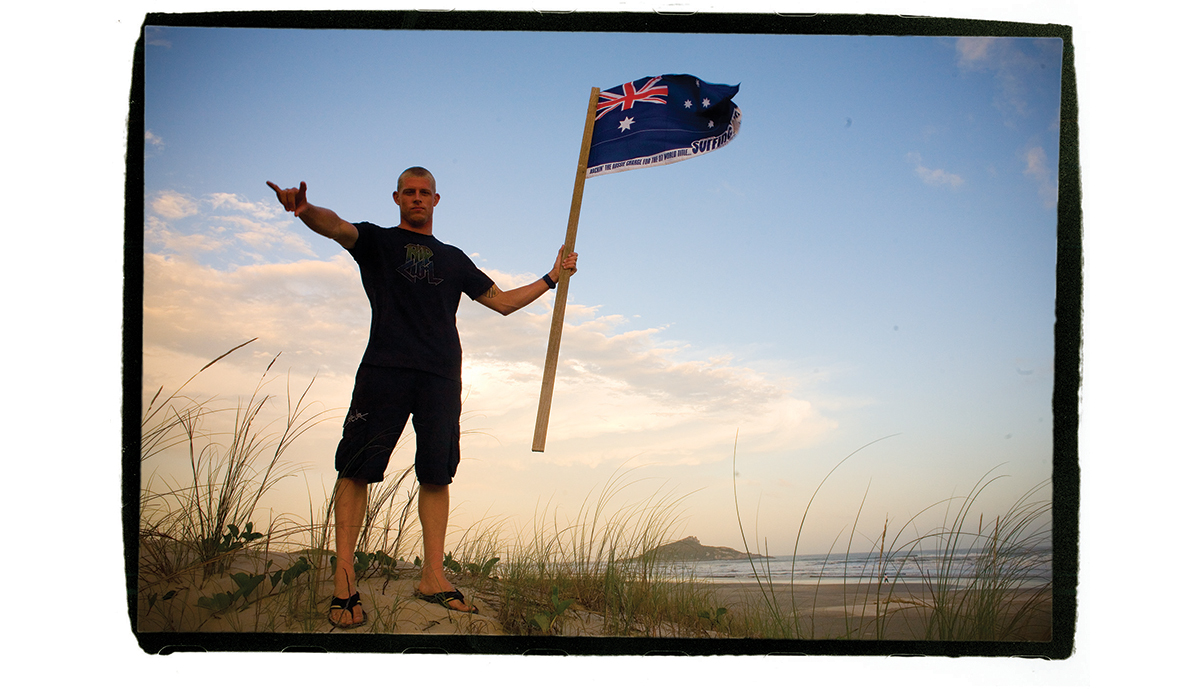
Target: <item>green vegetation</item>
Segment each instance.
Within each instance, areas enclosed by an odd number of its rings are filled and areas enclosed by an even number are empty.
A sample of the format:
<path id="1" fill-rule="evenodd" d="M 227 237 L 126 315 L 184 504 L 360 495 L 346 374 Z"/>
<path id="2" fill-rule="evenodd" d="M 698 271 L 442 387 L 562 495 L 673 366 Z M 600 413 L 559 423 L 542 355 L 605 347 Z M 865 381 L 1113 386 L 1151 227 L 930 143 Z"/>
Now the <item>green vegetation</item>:
<path id="1" fill-rule="evenodd" d="M 771 557 L 750 561 L 755 573 L 754 592 L 734 600 L 717 585 L 656 560 L 656 550 L 679 536 L 685 499 L 622 466 L 571 515 L 537 509 L 530 524 L 515 533 L 505 533 L 501 519 L 485 519 L 455 533 L 454 545 L 441 560 L 451 578 L 483 612 L 480 616 L 457 615 L 453 630 L 525 635 L 583 635 L 813 639 L 1041 640 L 1049 638 L 1050 586 L 1030 581 L 1040 569 L 1033 560 L 1049 543 L 1049 502 L 1044 500 L 1047 484 L 1030 490 L 994 520 L 976 513 L 983 491 L 1002 477 L 990 471 L 966 494 L 932 505 L 901 525 L 885 520 L 878 536 L 870 539 L 859 528 L 862 506 L 843 542 L 830 546 L 825 562 L 849 555 L 852 541 L 868 539 L 878 570 L 872 581 L 823 580 L 814 589 L 772 579 Z M 248 342 L 209 363 L 165 400 L 161 389 L 150 399 L 142 423 L 142 467 L 147 472 L 167 450 L 186 462 L 191 479 L 174 485 L 148 474 L 141 497 L 136 627 L 146 631 L 311 631 L 331 629 L 326 619 L 332 582 L 332 508 L 329 494 L 323 507 L 309 509 L 307 520 L 261 509 L 262 496 L 289 473 L 285 452 L 301 435 L 327 416 L 305 402 L 311 382 L 295 399 L 288 383 L 284 416 L 264 423 L 270 362 L 248 400 L 228 409 L 179 396 L 188 382 Z M 364 631 L 387 633 L 420 632 L 445 619 L 447 611 L 412 599 L 421 559 L 403 560 L 421 543 L 413 516 L 417 485 L 410 466 L 372 487 L 354 567 L 371 617 Z M 853 454 L 828 472 L 799 517 L 792 555 L 796 555 L 810 510 L 824 484 Z M 919 582 L 890 582 L 887 574 L 915 568 Z M 211 420 L 233 421 L 227 433 L 212 431 Z M 430 612 L 414 622 L 414 606 Z M 741 524 L 734 479 L 734 505 Z"/>
<path id="2" fill-rule="evenodd" d="M 646 481 L 631 478 L 631 470 L 617 470 L 589 505 L 590 496 L 574 517 L 562 520 L 543 511 L 528 538 L 519 538 L 503 554 L 505 561 L 499 566 L 500 606 L 497 616 L 507 634 L 591 634 L 625 636 L 704 636 L 709 623 L 698 615 L 710 602 L 711 588 L 698 581 L 677 582 L 667 576 L 665 567 L 655 561 L 654 550 L 668 541 L 679 525 L 678 513 L 683 499 L 666 494 L 661 486 L 646 497 L 635 492 Z M 567 613 L 572 605 L 578 609 L 577 615 Z"/>

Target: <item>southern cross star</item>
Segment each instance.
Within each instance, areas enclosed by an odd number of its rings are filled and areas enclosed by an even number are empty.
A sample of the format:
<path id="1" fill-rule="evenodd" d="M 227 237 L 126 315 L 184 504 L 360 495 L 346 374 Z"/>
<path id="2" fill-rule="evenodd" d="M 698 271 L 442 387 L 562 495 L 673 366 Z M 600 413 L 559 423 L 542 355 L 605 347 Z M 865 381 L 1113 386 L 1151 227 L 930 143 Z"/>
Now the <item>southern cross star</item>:
<path id="1" fill-rule="evenodd" d="M 709 107 L 711 103 L 709 99 L 705 97 L 702 101 L 702 105 L 705 109 Z"/>
<path id="2" fill-rule="evenodd" d="M 684 104 L 685 108 L 690 109 L 693 105 L 690 99 L 686 100 L 685 100 Z"/>

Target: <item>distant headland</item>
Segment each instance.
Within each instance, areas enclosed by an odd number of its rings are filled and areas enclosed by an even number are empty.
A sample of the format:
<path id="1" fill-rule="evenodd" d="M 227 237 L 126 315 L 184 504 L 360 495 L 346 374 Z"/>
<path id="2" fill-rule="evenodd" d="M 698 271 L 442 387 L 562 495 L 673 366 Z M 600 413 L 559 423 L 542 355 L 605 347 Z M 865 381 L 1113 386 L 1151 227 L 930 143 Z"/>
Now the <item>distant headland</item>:
<path id="1" fill-rule="evenodd" d="M 684 539 L 662 545 L 634 559 L 644 559 L 652 555 L 656 561 L 663 562 L 713 560 L 738 560 L 751 558 L 762 559 L 762 555 L 751 554 L 726 547 L 705 546 L 694 536 L 690 536 Z"/>

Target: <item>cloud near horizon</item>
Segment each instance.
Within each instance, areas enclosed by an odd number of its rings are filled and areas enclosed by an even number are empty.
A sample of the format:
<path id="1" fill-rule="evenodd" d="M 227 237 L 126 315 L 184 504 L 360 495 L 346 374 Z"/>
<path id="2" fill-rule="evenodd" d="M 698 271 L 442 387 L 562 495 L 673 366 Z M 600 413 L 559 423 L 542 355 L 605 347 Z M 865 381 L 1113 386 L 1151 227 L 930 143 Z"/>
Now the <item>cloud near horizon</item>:
<path id="1" fill-rule="evenodd" d="M 281 363 L 299 378 L 320 374 L 327 408 L 345 408 L 357 364 L 367 340 L 370 311 L 354 261 L 345 253 L 328 259 L 279 259 L 214 267 L 204 259 L 215 249 L 221 257 L 262 258 L 259 248 L 294 249 L 287 236 L 303 238 L 298 224 L 235 197 L 211 196 L 198 202 L 177 194 L 163 194 L 150 201 L 145 230 L 148 249 L 145 255 L 144 340 L 146 390 L 184 382 L 198 367 L 248 338 L 259 338 L 251 349 L 264 358 L 282 352 Z M 552 461 L 559 465 L 596 465 L 635 458 L 644 463 L 697 464 L 727 456 L 736 435 L 749 449 L 796 449 L 812 444 L 838 425 L 797 394 L 787 375 L 771 374 L 742 366 L 729 354 L 684 359 L 681 347 L 666 344 L 667 329 L 621 330 L 625 318 L 573 303 L 568 308 L 551 416 L 550 441 L 561 442 Z M 464 450 L 493 450 L 488 458 L 520 468 L 519 452 L 528 453 L 542 376 L 553 295 L 548 293 L 523 311 L 504 318 L 464 298 L 458 316 L 464 351 L 464 429 L 488 434 L 464 440 Z M 501 287 L 510 288 L 536 280 L 485 268 Z"/>
<path id="2" fill-rule="evenodd" d="M 622 317 L 601 314 L 598 308 L 570 305 L 565 325 L 551 411 L 550 441 L 571 441 L 574 447 L 556 452 L 557 463 L 596 465 L 633 459 L 650 464 L 698 464 L 726 457 L 739 432 L 751 450 L 804 448 L 837 426 L 810 403 L 797 397 L 788 378 L 736 365 L 733 357 L 720 355 L 699 359 L 684 359 L 680 353 L 685 347 L 663 347 L 664 329 L 619 331 Z M 464 384 L 470 390 L 465 409 L 482 417 L 471 425 L 498 437 L 496 447 L 513 440 L 527 449 L 539 397 L 550 318 L 550 305 L 547 299 L 544 306 L 501 318 L 471 303 L 459 313 L 465 353 Z"/>

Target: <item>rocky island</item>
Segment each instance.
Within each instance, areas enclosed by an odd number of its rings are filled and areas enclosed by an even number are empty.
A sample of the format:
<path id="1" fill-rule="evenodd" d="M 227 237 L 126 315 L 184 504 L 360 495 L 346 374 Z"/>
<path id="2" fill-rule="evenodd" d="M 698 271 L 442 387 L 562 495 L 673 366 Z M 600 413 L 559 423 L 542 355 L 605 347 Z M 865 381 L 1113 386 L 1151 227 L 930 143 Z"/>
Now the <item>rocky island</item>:
<path id="1" fill-rule="evenodd" d="M 725 547 L 704 546 L 695 536 L 690 536 L 685 539 L 665 544 L 654 549 L 635 559 L 644 559 L 651 556 L 658 562 L 698 561 L 707 560 L 738 560 L 750 558 L 761 559 L 765 556 L 752 554 Z"/>

